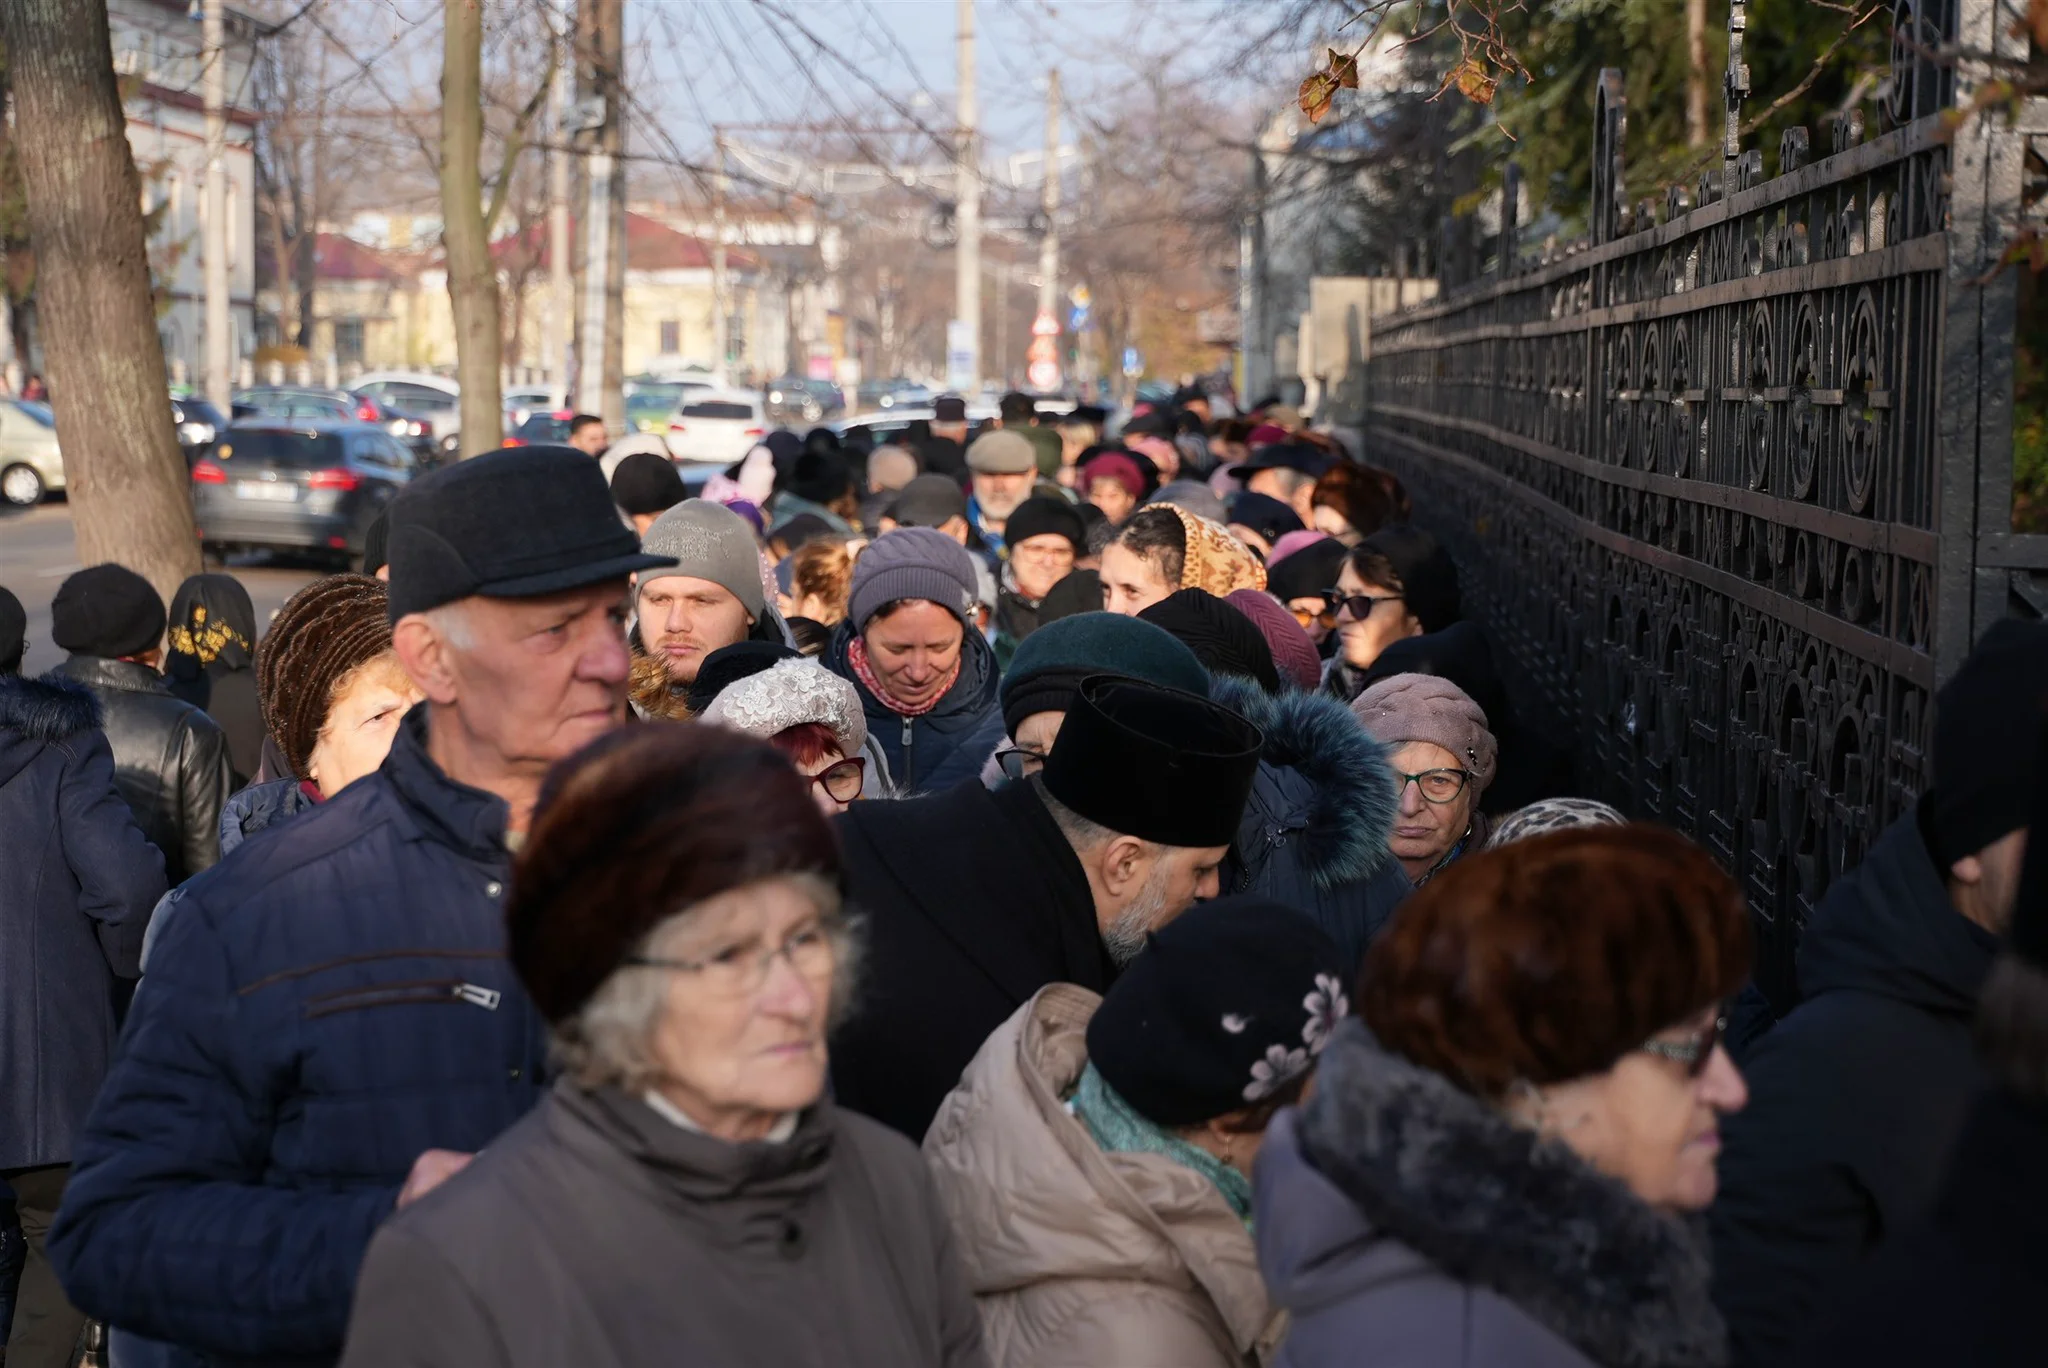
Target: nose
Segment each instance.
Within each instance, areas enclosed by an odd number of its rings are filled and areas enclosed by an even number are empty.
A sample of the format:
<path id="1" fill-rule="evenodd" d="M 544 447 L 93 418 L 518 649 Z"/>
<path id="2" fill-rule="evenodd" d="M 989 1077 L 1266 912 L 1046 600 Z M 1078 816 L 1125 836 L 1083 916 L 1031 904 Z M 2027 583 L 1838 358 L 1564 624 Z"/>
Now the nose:
<path id="1" fill-rule="evenodd" d="M 776 953 L 770 957 L 765 978 L 757 996 L 758 1007 L 764 1013 L 790 1020 L 809 1020 L 815 1015 L 818 1004 L 816 989 L 796 970 L 787 953 Z"/>
<path id="2" fill-rule="evenodd" d="M 1400 792 L 1399 809 L 1401 815 L 1411 817 L 1420 816 L 1426 807 L 1417 782 L 1403 779 Z"/>
<path id="3" fill-rule="evenodd" d="M 1746 1083 L 1725 1048 L 1717 1043 L 1700 1078 L 1700 1098 L 1720 1113 L 1740 1112 L 1746 1105 L 1749 1097 Z"/>
<path id="4" fill-rule="evenodd" d="M 1199 902 L 1216 898 L 1220 892 L 1220 870 L 1212 867 L 1203 872 L 1198 878 L 1194 895 Z"/>
<path id="5" fill-rule="evenodd" d="M 624 683 L 630 675 L 631 661 L 623 626 L 607 620 L 579 660 L 579 677 L 612 685 Z"/>

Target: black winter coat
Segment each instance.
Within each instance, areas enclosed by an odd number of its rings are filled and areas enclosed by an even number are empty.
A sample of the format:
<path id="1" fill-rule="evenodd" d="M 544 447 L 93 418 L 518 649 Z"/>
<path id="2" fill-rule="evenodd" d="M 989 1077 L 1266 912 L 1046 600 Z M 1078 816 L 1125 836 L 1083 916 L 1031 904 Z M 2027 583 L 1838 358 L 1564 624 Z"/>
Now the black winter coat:
<path id="1" fill-rule="evenodd" d="M 145 835 L 164 854 L 167 880 L 173 887 L 219 860 L 218 828 L 221 809 L 235 786 L 228 744 L 221 728 L 205 712 L 173 696 L 163 678 L 145 665 L 76 654 L 50 673 L 83 685 L 94 693 L 101 707 L 104 730 L 114 758 L 119 789 Z"/>
<path id="2" fill-rule="evenodd" d="M 993 792 L 970 780 L 944 793 L 902 801 L 856 803 L 838 819 L 853 906 L 868 919 L 862 981 L 852 1014 L 835 1036 L 831 1057 L 836 1100 L 921 1142 L 937 1110 L 986 1039 L 1042 987 L 1064 981 L 1102 993 L 1114 974 L 1096 922 L 1093 896 L 1080 863 L 1030 783 L 1014 783 Z"/>
<path id="3" fill-rule="evenodd" d="M 337 1359 L 361 1259 L 417 1156 L 426 1148 L 479 1151 L 543 1096 L 544 1028 L 506 957 L 502 902 L 509 864 L 504 801 L 450 779 L 426 754 L 428 704 L 408 713 L 380 770 L 244 845 L 169 901 L 112 1068 L 78 1143 L 62 1210 L 49 1236 L 50 1256 L 74 1304 L 122 1329 L 180 1346 L 179 1363 L 317 1364 Z"/>
<path id="4" fill-rule="evenodd" d="M 1801 1003 L 1753 1046 L 1742 1063 L 1750 1094 L 1748 1107 L 1724 1119 L 1719 1196 L 1710 1214 L 1715 1248 L 1716 1298 L 1729 1323 L 1734 1361 L 1741 1366 L 1784 1364 L 1827 1293 L 1883 1241 L 1920 1222 L 1932 1204 L 1946 1157 L 1972 1097 L 1986 1082 L 1970 1041 L 1973 1007 L 1996 950 L 1996 938 L 1955 912 L 1912 812 L 1887 828 L 1862 864 L 1830 888 L 1806 929 L 1797 960 Z"/>
<path id="5" fill-rule="evenodd" d="M 1238 833 L 1222 871 L 1223 891 L 1261 893 L 1309 914 L 1331 935 L 1355 973 L 1369 943 L 1414 887 L 1388 843 L 1399 804 L 1385 750 L 1364 729 L 1351 709 L 1324 695 L 1268 695 L 1248 679 L 1219 675 L 1212 684 L 1212 697 L 1258 726 L 1265 738 L 1261 761 Z"/>
<path id="6" fill-rule="evenodd" d="M 144 837 L 116 790 L 114 765 L 91 693 L 78 685 L 0 675 L 0 915 L 0 1169 L 68 1163 L 81 1124 L 105 1073 L 115 1040 L 115 980 L 135 978 L 148 912 L 165 887 L 162 856 Z"/>
<path id="7" fill-rule="evenodd" d="M 1966 1364 L 1973 1368 L 2033 1368 L 2044 1359 L 2044 1316 L 2048 1316 L 2048 1120 L 2048 1104 L 2022 1101 L 2000 1088 L 1979 1097 L 1959 1137 L 1929 1223 L 1887 1247 L 1827 1310 L 1802 1362 L 1813 1368 L 1919 1368 L 1934 1364 Z"/>

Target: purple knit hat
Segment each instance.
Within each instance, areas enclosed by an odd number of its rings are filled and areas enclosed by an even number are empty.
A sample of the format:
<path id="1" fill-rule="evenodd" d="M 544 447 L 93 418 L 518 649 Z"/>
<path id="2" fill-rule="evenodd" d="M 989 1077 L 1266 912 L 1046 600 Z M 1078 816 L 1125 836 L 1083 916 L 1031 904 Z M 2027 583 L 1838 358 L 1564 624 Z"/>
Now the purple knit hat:
<path id="1" fill-rule="evenodd" d="M 1225 601 L 1249 618 L 1268 644 L 1281 677 L 1303 693 L 1315 692 L 1321 681 L 1321 661 L 1316 646 L 1291 612 L 1268 592 L 1241 588 L 1225 596 Z"/>

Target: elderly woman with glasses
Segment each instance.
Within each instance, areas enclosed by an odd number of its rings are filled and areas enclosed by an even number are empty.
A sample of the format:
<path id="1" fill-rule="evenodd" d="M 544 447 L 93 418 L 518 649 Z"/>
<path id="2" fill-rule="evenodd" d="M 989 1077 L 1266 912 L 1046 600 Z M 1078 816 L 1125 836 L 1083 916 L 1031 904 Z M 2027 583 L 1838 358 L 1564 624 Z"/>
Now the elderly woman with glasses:
<path id="1" fill-rule="evenodd" d="M 716 726 L 662 723 L 614 732 L 560 765 L 546 782 L 515 870 L 507 911 L 509 954 L 532 1001 L 549 1023 L 560 1077 L 540 1106 L 443 1186 L 382 1223 L 360 1275 L 343 1362 L 356 1368 L 439 1365 L 636 1368 L 685 1363 L 979 1365 L 984 1361 L 977 1315 L 928 1171 L 910 1142 L 826 1099 L 827 1028 L 848 1000 L 854 949 L 841 909 L 843 878 L 837 844 L 807 785 L 772 746 Z M 501 1009 L 495 996 L 453 1010 Z"/>
<path id="2" fill-rule="evenodd" d="M 1352 702 L 1352 709 L 1370 735 L 1388 749 L 1399 788 L 1398 810 L 1390 846 L 1418 888 L 1454 861 L 1487 845 L 1488 823 L 1478 801 L 1496 772 L 1497 745 L 1482 709 L 1456 685 L 1436 676 L 1402 673 L 1376 683 Z"/>
<path id="3" fill-rule="evenodd" d="M 1263 1272 L 1276 1307 L 1293 1313 L 1275 1368 L 1538 1365 L 1548 1368 L 1707 1368 L 1727 1362 L 1726 1331 L 1710 1297 L 1710 1257 L 1696 1215 L 1715 1198 L 1720 1118 L 1746 1105 L 1746 1087 L 1720 1042 L 1721 1004 L 1749 976 L 1749 916 L 1737 886 L 1703 851 L 1668 829 L 1631 825 L 1556 832 L 1474 855 L 1420 891 L 1369 950 L 1357 993 L 1357 1018 L 1341 1026 L 1321 1057 L 1314 1097 L 1269 1127 L 1255 1176 L 1256 1229 Z"/>

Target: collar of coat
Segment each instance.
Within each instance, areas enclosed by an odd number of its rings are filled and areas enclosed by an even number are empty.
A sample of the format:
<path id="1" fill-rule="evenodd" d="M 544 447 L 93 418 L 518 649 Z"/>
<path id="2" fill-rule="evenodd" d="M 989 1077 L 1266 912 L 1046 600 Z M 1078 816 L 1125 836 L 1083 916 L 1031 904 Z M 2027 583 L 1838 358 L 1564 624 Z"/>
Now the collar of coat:
<path id="1" fill-rule="evenodd" d="M 1600 1174 L 1561 1143 L 1541 1137 L 1432 1072 L 1415 1067 L 1379 1046 L 1361 1021 L 1346 1021 L 1320 1060 L 1316 1092 L 1299 1121 L 1302 1151 L 1315 1168 L 1350 1197 L 1377 1229 L 1403 1242 L 1458 1280 L 1489 1287 L 1607 1368 L 1703 1368 L 1725 1360 L 1725 1328 L 1709 1297 L 1709 1259 L 1693 1225 L 1652 1211 L 1617 1180 Z"/>
<path id="2" fill-rule="evenodd" d="M 32 679 L 16 675 L 0 675 L 0 730 L 16 731 L 35 741 L 54 743 L 101 725 L 101 712 L 96 698 L 84 685 L 58 677 Z"/>
<path id="3" fill-rule="evenodd" d="M 1319 888 L 1328 889 L 1371 877 L 1390 857 L 1389 843 L 1399 805 L 1386 750 L 1368 734 L 1348 707 L 1328 696 L 1294 693 L 1270 695 L 1249 679 L 1224 675 L 1212 680 L 1211 697 L 1256 725 L 1265 737 L 1261 761 L 1278 769 L 1296 771 L 1313 789 L 1299 815 L 1299 837 L 1311 879 Z"/>
<path id="4" fill-rule="evenodd" d="M 170 696 L 168 685 L 155 668 L 134 662 L 75 653 L 47 676 L 66 678 L 94 689 L 109 689 L 137 693 Z"/>
<path id="5" fill-rule="evenodd" d="M 410 709 L 401 722 L 380 772 L 417 823 L 423 836 L 484 864 L 502 864 L 509 858 L 506 837 L 510 809 L 501 797 L 453 780 L 429 757 L 427 741 L 431 704 L 423 701 Z"/>

